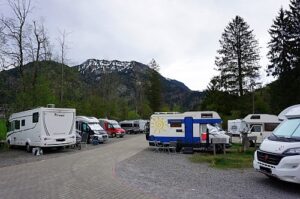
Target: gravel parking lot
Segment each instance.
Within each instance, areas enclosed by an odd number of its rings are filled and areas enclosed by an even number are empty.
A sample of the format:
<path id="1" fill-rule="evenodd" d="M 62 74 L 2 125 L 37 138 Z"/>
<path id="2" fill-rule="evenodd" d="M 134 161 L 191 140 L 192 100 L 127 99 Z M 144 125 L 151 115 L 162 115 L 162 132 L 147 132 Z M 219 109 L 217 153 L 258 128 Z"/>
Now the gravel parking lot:
<path id="1" fill-rule="evenodd" d="M 89 144 L 85 146 L 86 145 L 82 145 L 82 149 L 80 150 L 67 148 L 62 150 L 44 150 L 44 154 L 40 156 L 35 156 L 30 153 L 27 153 L 24 148 L 9 149 L 8 151 L 0 151 L 0 168 L 3 167 L 21 164 L 30 162 L 43 160 L 72 154 L 81 152 L 83 151 L 95 149 L 103 146 L 118 142 L 124 140 L 130 139 L 132 137 L 137 135 L 125 135 L 125 137 L 121 138 L 110 138 L 107 143 L 97 145 L 93 145 Z"/>
<path id="2" fill-rule="evenodd" d="M 172 199 L 181 198 L 186 198 L 190 199 L 195 198 L 228 198 L 232 199 L 237 198 L 282 198 L 286 199 L 293 198 L 300 198 L 300 185 L 292 184 L 270 179 L 252 169 L 238 170 L 219 170 L 208 167 L 209 165 L 192 163 L 188 159 L 189 155 L 181 154 L 156 153 L 149 149 L 147 149 L 134 156 L 121 162 L 116 168 L 117 176 L 126 184 L 134 187 L 146 193 L 150 193 L 158 198 Z"/>

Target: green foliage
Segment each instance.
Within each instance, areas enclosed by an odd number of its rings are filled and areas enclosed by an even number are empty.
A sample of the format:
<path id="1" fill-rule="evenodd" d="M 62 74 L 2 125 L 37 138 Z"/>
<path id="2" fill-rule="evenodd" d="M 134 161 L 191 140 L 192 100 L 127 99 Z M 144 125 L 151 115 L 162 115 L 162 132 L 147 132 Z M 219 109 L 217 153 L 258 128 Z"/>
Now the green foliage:
<path id="1" fill-rule="evenodd" d="M 0 120 L 0 140 L 5 140 L 6 138 L 6 131 L 7 133 L 6 125 L 6 121 L 4 120 Z"/>
<path id="2" fill-rule="evenodd" d="M 259 75 L 259 64 L 258 66 L 259 56 L 258 43 L 253 33 L 248 24 L 240 16 L 236 16 L 226 27 L 219 42 L 220 42 L 220 48 L 218 51 L 218 55 L 216 58 L 215 63 L 220 74 L 218 78 L 213 78 L 210 87 L 216 88 L 220 88 L 231 93 L 240 95 L 240 96 L 244 95 L 244 92 L 249 90 L 257 84 L 256 80 Z M 217 86 L 214 81 L 218 82 Z"/>
<path id="3" fill-rule="evenodd" d="M 255 148 L 247 150 L 249 151 L 243 152 L 241 150 L 242 146 L 237 144 L 235 144 L 230 150 L 225 153 L 227 154 L 218 154 L 215 156 L 211 154 L 207 154 L 202 153 L 198 154 L 194 154 L 190 159 L 192 162 L 197 163 L 207 163 L 212 167 L 220 169 L 231 169 L 236 168 L 240 169 L 247 168 L 252 168 L 253 159 Z"/>
<path id="4" fill-rule="evenodd" d="M 131 120 L 138 119 L 141 117 L 138 115 L 139 114 L 134 111 L 130 111 L 129 110 L 127 119 Z"/>

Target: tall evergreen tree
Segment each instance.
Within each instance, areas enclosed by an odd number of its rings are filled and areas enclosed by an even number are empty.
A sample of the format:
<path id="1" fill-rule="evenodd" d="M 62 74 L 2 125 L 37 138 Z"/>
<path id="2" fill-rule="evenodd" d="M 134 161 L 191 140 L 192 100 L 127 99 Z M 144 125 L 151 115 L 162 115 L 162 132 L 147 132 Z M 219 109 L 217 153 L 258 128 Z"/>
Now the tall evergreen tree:
<path id="1" fill-rule="evenodd" d="M 246 91 L 251 89 L 251 87 L 255 86 L 255 81 L 259 76 L 259 68 L 258 62 L 260 58 L 259 53 L 258 41 L 256 40 L 254 35 L 248 24 L 240 16 L 236 16 L 228 25 L 225 29 L 219 42 L 220 42 L 221 49 L 217 51 L 219 55 L 216 58 L 215 63 L 220 74 L 221 86 L 222 89 L 231 93 L 236 94 L 243 96 Z"/>
<path id="2" fill-rule="evenodd" d="M 152 69 L 150 73 L 150 83 L 149 88 L 147 93 L 149 102 L 151 107 L 152 111 L 160 111 L 162 104 L 161 89 L 161 85 L 159 72 L 158 72 L 160 67 L 159 66 L 153 58 L 148 65 L 151 69 Z"/>
<path id="3" fill-rule="evenodd" d="M 292 65 L 293 68 L 298 67 L 300 67 L 300 0 L 291 0 L 289 8 L 291 9 L 288 12 L 287 10 L 287 14 L 290 20 L 289 29 L 291 38 L 290 41 L 292 56 L 293 56 Z"/>
<path id="4" fill-rule="evenodd" d="M 287 15 L 286 11 L 285 11 L 281 8 L 269 31 L 270 37 L 271 35 L 271 41 L 267 44 L 270 49 L 270 50 L 268 54 L 268 58 L 269 58 L 271 63 L 268 67 L 268 75 L 277 76 L 279 76 L 284 73 L 291 70 L 292 55 L 291 53 L 290 36 L 289 31 L 290 21 Z"/>

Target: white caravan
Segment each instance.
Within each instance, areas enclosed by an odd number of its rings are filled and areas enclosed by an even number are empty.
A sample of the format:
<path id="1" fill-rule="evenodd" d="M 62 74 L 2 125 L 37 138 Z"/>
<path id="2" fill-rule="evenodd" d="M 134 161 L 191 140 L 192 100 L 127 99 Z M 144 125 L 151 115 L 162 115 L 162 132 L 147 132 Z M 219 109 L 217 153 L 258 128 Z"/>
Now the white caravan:
<path id="1" fill-rule="evenodd" d="M 300 106 L 297 106 L 286 111 L 285 115 L 286 119 L 274 130 L 271 136 L 264 140 L 260 146 L 259 150 L 256 151 L 254 156 L 253 167 L 258 171 L 268 176 L 275 177 L 285 181 L 296 183 L 300 183 Z M 284 114 L 280 114 L 281 116 Z"/>
<path id="2" fill-rule="evenodd" d="M 81 135 L 82 139 L 82 141 L 89 143 L 92 143 L 93 139 L 95 139 L 102 143 L 106 142 L 108 139 L 108 135 L 107 133 L 101 126 L 98 119 L 94 117 L 78 116 L 76 118 L 76 130 L 79 135 Z"/>
<path id="3" fill-rule="evenodd" d="M 242 131 L 243 132 L 244 132 L 248 130 L 246 122 L 245 122 L 241 119 L 236 119 L 234 120 L 228 120 L 227 127 L 228 125 L 228 131 L 227 129 L 228 133 L 229 133 L 233 135 L 240 135 Z"/>
<path id="4" fill-rule="evenodd" d="M 26 151 L 31 152 L 32 147 L 59 147 L 71 145 L 75 144 L 76 140 L 75 121 L 76 109 L 58 108 L 47 108 L 41 107 L 34 109 L 30 110 L 12 114 L 9 119 L 9 129 L 7 135 L 7 141 L 9 145 L 14 146 L 26 146 Z"/>
<path id="5" fill-rule="evenodd" d="M 229 146 L 229 136 L 225 135 L 225 131 L 212 132 L 207 135 L 207 129 L 213 129 L 210 125 L 219 126 L 222 121 L 218 113 L 211 111 L 205 111 L 201 112 L 170 113 L 166 112 L 158 113 L 153 114 L 150 119 L 150 132 L 148 137 L 149 145 L 153 145 L 154 141 L 164 142 L 177 141 L 177 152 L 183 147 L 191 147 L 196 148 L 207 147 L 211 144 L 211 139 L 217 137 L 226 139 L 226 145 Z"/>
<path id="6" fill-rule="evenodd" d="M 140 120 L 135 120 L 135 123 L 137 123 L 139 128 L 139 131 L 142 133 L 146 131 L 146 123 L 150 121 L 149 120 L 145 120 L 139 119 Z"/>
<path id="7" fill-rule="evenodd" d="M 270 136 L 272 132 L 280 123 L 279 117 L 275 115 L 265 114 L 249 114 L 242 120 L 247 124 L 248 130 L 249 128 L 248 132 L 250 136 L 257 136 L 257 143 L 261 143 L 266 137 Z"/>

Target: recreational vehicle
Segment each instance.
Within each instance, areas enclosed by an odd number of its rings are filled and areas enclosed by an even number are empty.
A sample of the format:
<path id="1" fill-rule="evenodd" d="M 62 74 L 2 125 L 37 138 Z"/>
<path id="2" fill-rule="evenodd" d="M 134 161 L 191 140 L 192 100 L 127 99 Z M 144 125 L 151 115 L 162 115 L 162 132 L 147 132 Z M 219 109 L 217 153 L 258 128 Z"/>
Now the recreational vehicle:
<path id="1" fill-rule="evenodd" d="M 135 134 L 139 132 L 140 131 L 139 127 L 139 123 L 134 120 L 124 120 L 126 121 L 122 121 L 119 123 L 122 128 L 126 131 L 126 133 L 130 134 L 133 133 Z"/>
<path id="2" fill-rule="evenodd" d="M 7 135 L 7 143 L 11 146 L 25 146 L 27 151 L 31 153 L 32 147 L 61 147 L 75 144 L 76 140 L 75 123 L 75 117 L 76 113 L 75 109 L 57 108 L 47 108 L 41 107 L 34 109 L 30 110 L 12 114 L 9 118 L 9 129 Z"/>
<path id="3" fill-rule="evenodd" d="M 182 147 L 191 147 L 196 148 L 207 147 L 211 144 L 211 139 L 217 137 L 226 139 L 226 145 L 229 146 L 229 136 L 225 135 L 225 131 L 220 131 L 217 133 L 209 134 L 207 129 L 211 127 L 211 125 L 215 126 L 219 126 L 222 121 L 218 113 L 211 111 L 206 111 L 202 112 L 196 112 L 174 113 L 170 113 L 166 112 L 158 113 L 153 114 L 150 119 L 150 132 L 148 137 L 149 145 L 152 145 L 154 141 L 162 142 L 162 143 L 166 142 L 167 143 L 171 141 L 176 141 L 176 145 L 177 151 L 180 151 Z"/>
<path id="4" fill-rule="evenodd" d="M 300 183 L 300 104 L 299 106 L 286 109 L 283 113 L 279 115 L 284 120 L 273 132 L 271 136 L 270 136 L 261 143 L 260 148 L 256 151 L 254 156 L 253 167 L 258 171 L 268 176 L 274 177 L 286 181 L 296 183 Z"/>
<path id="5" fill-rule="evenodd" d="M 139 128 L 139 132 L 141 133 L 144 133 L 146 130 L 146 125 L 148 121 L 149 123 L 149 120 L 145 120 L 139 119 L 140 120 L 135 120 L 135 123 L 137 123 Z"/>
<path id="6" fill-rule="evenodd" d="M 121 128 L 121 127 L 118 123 L 118 122 L 114 120 L 102 119 L 98 119 L 102 128 L 107 132 L 110 137 L 124 137 L 125 133 L 125 130 Z"/>
<path id="7" fill-rule="evenodd" d="M 95 140 L 101 143 L 103 143 L 107 141 L 108 140 L 108 136 L 105 130 L 101 127 L 99 122 L 97 118 L 94 117 L 78 116 L 76 118 L 76 131 L 81 135 L 82 139 L 83 142 L 92 143 L 93 140 Z"/>
<path id="8" fill-rule="evenodd" d="M 228 125 L 228 133 L 233 134 L 231 135 L 236 135 L 240 136 L 241 132 L 244 132 L 248 130 L 247 127 L 246 121 L 245 123 L 242 119 L 236 119 L 234 120 L 228 120 L 227 127 Z"/>
<path id="9" fill-rule="evenodd" d="M 272 132 L 280 123 L 280 121 L 276 115 L 262 114 L 248 114 L 243 120 L 246 124 L 249 130 L 248 131 L 249 135 L 253 136 L 257 136 L 257 143 L 261 143 L 266 137 L 270 136 Z"/>

